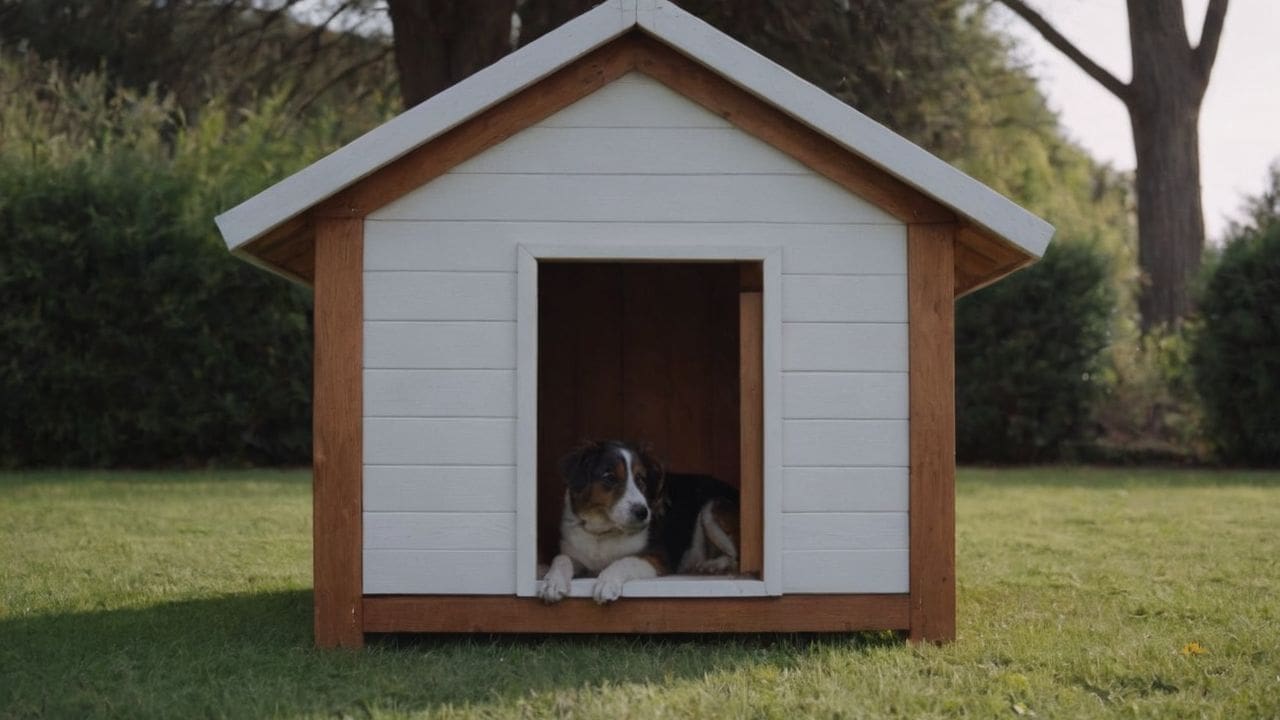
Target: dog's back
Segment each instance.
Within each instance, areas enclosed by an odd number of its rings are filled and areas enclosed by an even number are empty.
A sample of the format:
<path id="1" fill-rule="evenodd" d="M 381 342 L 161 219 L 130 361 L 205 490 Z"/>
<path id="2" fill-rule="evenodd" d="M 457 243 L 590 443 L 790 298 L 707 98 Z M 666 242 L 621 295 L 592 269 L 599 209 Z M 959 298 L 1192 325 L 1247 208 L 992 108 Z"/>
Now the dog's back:
<path id="1" fill-rule="evenodd" d="M 739 490 L 710 475 L 667 473 L 664 490 L 664 512 L 661 523 L 661 543 L 667 557 L 668 567 L 684 572 L 689 564 L 685 560 L 690 554 L 705 559 L 708 543 L 717 544 L 704 532 L 699 532 L 700 523 L 714 522 L 715 518 L 727 514 L 737 517 Z M 733 551 L 732 556 L 736 566 L 737 547 L 736 521 L 731 528 L 723 528 L 725 533 L 732 536 Z"/>

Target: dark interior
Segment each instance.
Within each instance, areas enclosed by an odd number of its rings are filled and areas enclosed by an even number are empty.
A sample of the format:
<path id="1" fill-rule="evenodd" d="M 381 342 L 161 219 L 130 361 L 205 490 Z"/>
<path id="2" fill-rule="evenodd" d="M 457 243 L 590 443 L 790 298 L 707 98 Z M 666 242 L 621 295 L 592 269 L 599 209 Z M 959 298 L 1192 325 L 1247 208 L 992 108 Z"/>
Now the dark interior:
<path id="1" fill-rule="evenodd" d="M 557 551 L 563 490 L 557 467 L 561 458 L 584 439 L 614 438 L 648 443 L 673 472 L 711 474 L 737 487 L 740 476 L 739 292 L 759 289 L 760 263 L 714 262 L 540 262 L 538 271 L 538 519 L 539 563 L 548 563 Z"/>

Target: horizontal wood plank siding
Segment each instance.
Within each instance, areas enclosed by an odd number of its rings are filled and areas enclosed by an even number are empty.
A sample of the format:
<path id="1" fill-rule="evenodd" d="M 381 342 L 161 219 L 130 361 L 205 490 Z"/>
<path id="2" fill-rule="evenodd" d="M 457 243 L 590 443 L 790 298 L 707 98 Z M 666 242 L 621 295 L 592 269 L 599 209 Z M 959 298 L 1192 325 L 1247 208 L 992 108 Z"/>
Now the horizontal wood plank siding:
<path id="1" fill-rule="evenodd" d="M 516 417 L 515 398 L 515 372 L 510 370 L 445 370 L 369 369 L 364 372 L 365 417 L 471 417 L 512 418 Z"/>
<path id="2" fill-rule="evenodd" d="M 510 512 L 463 513 L 457 512 L 380 512 L 367 514 L 364 523 L 364 548 L 370 549 L 461 550 L 508 550 L 513 547 L 515 535 L 515 514 Z"/>
<path id="3" fill-rule="evenodd" d="M 447 272 L 409 272 L 365 273 L 365 320 L 445 320 L 452 321 L 475 320 L 497 320 L 514 321 L 515 273 L 475 273 L 451 271 Z"/>
<path id="4" fill-rule="evenodd" d="M 879 372 L 833 372 L 817 373 L 796 371 L 784 375 L 783 414 L 784 419 L 837 419 L 904 420 L 909 417 L 908 378 L 907 373 Z"/>
<path id="5" fill-rule="evenodd" d="M 372 213 L 365 223 L 365 580 L 368 593 L 513 593 L 517 484 L 515 461 L 517 328 L 516 271 L 521 246 L 782 248 L 780 300 L 782 417 L 781 527 L 765 529 L 781 538 L 785 593 L 900 592 L 905 589 L 907 417 L 906 228 L 895 218 L 645 76 L 629 75 Z M 657 583 L 643 594 L 675 592 Z"/>
<path id="6" fill-rule="evenodd" d="M 444 418 L 388 418 L 366 417 L 364 423 L 365 464 L 372 465 L 455 464 L 460 465 L 515 465 L 515 421 L 510 419 Z"/>
<path id="7" fill-rule="evenodd" d="M 783 551 L 783 592 L 828 593 L 859 593 L 863 592 L 904 593 L 908 591 L 908 550 L 863 550 Z"/>
<path id="8" fill-rule="evenodd" d="M 515 466 L 472 466 L 366 465 L 364 472 L 364 512 L 515 512 Z"/>
<path id="9" fill-rule="evenodd" d="M 859 550 L 890 549 L 900 550 L 908 548 L 908 513 L 869 512 L 853 514 L 841 512 L 819 513 L 784 513 L 784 546 L 788 551 L 811 550 Z"/>
<path id="10" fill-rule="evenodd" d="M 902 323 L 907 322 L 906 305 L 906 274 L 899 275 L 847 276 L 815 275 L 787 275 L 783 280 L 782 322 L 820 322 L 843 323 L 871 322 Z"/>
<path id="11" fill-rule="evenodd" d="M 809 174 L 809 170 L 798 161 L 762 142 L 733 128 L 582 128 L 534 127 L 507 141 L 500 152 L 480 154 L 450 171 L 456 174 L 490 173 L 503 174 L 636 174 L 640 175 L 705 174 Z"/>
<path id="12" fill-rule="evenodd" d="M 783 420 L 783 464 L 787 467 L 874 466 L 902 467 L 908 464 L 909 454 L 908 420 Z"/>
<path id="13" fill-rule="evenodd" d="M 907 512 L 909 506 L 908 467 L 788 467 L 784 472 L 783 513 L 841 512 Z"/>
<path id="14" fill-rule="evenodd" d="M 365 369 L 497 369 L 514 370 L 516 361 L 515 322 L 438 322 L 434 321 L 412 322 L 365 321 Z"/>
<path id="15" fill-rule="evenodd" d="M 647 128 L 652 127 L 683 127 L 732 128 L 730 123 L 698 105 L 687 101 L 677 93 L 659 82 L 645 75 L 632 72 L 596 92 L 541 121 L 536 127 L 568 127 L 572 128 L 619 127 Z"/>
<path id="16" fill-rule="evenodd" d="M 364 553 L 364 591 L 366 595 L 395 594 L 515 594 L 515 552 L 508 550 L 443 551 L 404 549 L 366 549 Z"/>
<path id="17" fill-rule="evenodd" d="M 851 195 L 830 180 L 814 175 L 648 175 L 454 174 L 450 172 L 377 211 L 373 217 L 380 220 L 641 221 L 805 223 L 894 223 L 892 216 Z"/>
<path id="18" fill-rule="evenodd" d="M 783 371 L 899 372 L 905 369 L 908 355 L 907 328 L 906 323 L 783 323 Z"/>
<path id="19" fill-rule="evenodd" d="M 906 274 L 906 229 L 900 224 L 798 223 L 779 225 L 769 223 L 605 222 L 415 221 L 366 221 L 366 271 L 408 271 L 511 272 L 515 266 L 517 245 L 685 246 L 783 246 L 783 274 L 855 275 Z"/>

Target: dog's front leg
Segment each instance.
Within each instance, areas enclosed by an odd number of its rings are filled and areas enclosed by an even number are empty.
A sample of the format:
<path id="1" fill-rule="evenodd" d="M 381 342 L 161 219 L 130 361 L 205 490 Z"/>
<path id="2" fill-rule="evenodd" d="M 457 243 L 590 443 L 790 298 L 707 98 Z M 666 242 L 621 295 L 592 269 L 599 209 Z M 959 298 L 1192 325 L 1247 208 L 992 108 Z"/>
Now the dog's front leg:
<path id="1" fill-rule="evenodd" d="M 577 568 L 576 564 L 568 555 L 559 554 L 553 560 L 538 591 L 539 597 L 548 603 L 554 603 L 564 598 L 570 591 L 570 584 Z"/>
<path id="2" fill-rule="evenodd" d="M 633 556 L 619 559 L 608 566 L 599 574 L 593 587 L 593 597 L 598 604 L 605 604 L 613 601 L 621 596 L 624 583 L 629 580 L 655 578 L 658 574 L 658 570 L 651 559 Z"/>

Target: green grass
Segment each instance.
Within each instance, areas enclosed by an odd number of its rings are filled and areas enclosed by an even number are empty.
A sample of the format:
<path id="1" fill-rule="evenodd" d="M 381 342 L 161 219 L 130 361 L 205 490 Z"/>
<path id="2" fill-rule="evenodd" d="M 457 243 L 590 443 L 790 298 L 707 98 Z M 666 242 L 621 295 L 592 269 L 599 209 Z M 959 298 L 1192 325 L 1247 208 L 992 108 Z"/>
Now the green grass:
<path id="1" fill-rule="evenodd" d="M 1051 469 L 963 471 L 959 488 L 959 642 L 943 648 L 907 646 L 888 636 L 640 638 L 396 638 L 373 643 L 363 652 L 319 652 L 310 648 L 309 483 L 304 473 L 52 473 L 0 475 L 0 717 L 400 716 L 491 717 L 1002 717 L 1280 717 L 1280 474 Z M 1182 653 L 1194 641 L 1205 654 Z"/>

